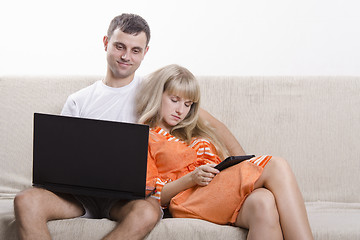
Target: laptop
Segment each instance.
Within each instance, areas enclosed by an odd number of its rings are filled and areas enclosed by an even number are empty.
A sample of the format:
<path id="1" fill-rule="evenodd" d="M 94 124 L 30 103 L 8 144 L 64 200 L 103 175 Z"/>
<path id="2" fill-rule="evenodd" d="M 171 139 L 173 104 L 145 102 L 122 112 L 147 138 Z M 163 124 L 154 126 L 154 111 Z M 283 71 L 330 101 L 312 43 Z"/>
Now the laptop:
<path id="1" fill-rule="evenodd" d="M 56 192 L 99 197 L 126 199 L 139 199 L 145 197 L 149 127 L 146 125 L 72 117 L 39 113 L 34 113 L 33 152 L 33 186 L 40 187 Z"/>

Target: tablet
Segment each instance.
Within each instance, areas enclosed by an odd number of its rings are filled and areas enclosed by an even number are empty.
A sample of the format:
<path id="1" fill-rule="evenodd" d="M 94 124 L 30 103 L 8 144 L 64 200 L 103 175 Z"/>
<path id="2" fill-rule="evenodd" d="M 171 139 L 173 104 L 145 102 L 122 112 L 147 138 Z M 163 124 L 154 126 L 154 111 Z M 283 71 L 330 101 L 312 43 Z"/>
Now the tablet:
<path id="1" fill-rule="evenodd" d="M 220 171 L 221 171 L 227 168 L 242 162 L 244 161 L 252 158 L 256 156 L 254 155 L 245 155 L 241 156 L 231 156 L 227 158 L 223 161 L 214 167 L 217 169 Z"/>

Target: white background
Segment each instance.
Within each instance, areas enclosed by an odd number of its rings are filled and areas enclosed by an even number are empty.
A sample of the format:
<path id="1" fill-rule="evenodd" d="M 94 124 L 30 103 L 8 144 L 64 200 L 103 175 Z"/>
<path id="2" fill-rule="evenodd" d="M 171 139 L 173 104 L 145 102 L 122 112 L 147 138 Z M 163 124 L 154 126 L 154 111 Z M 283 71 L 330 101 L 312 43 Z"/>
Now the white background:
<path id="1" fill-rule="evenodd" d="M 187 0 L 112 0 L 90 1 L 64 0 L 60 1 L 22 0 L 0 1 L 0 75 L 105 75 L 106 61 L 102 40 L 113 17 L 124 12 L 136 13 L 148 20 L 152 33 L 149 51 L 139 71 L 142 76 L 162 66 L 173 63 L 180 64 L 190 69 L 195 75 L 360 75 L 360 1 L 356 0 Z"/>

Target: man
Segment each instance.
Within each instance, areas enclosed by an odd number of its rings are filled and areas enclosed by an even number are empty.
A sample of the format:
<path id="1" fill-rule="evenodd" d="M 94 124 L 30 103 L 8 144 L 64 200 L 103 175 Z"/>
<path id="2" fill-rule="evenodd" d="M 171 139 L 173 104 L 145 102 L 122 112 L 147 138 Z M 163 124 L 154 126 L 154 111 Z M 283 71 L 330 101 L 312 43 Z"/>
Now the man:
<path id="1" fill-rule="evenodd" d="M 145 20 L 139 16 L 132 14 L 122 14 L 111 21 L 107 34 L 103 39 L 104 47 L 107 54 L 107 71 L 104 79 L 69 96 L 62 111 L 63 115 L 119 121 L 136 122 L 135 105 L 135 95 L 141 80 L 135 74 L 149 48 L 150 30 Z M 14 206 L 19 235 L 21 239 L 51 239 L 47 225 L 47 221 L 57 219 L 66 219 L 80 217 L 101 218 L 106 217 L 119 223 L 104 239 L 143 239 L 153 228 L 162 216 L 162 212 L 158 201 L 154 198 L 129 201 L 121 201 L 110 199 L 104 199 L 55 193 L 39 188 L 30 188 L 20 193 L 15 197 Z M 243 150 L 236 140 L 224 125 L 215 119 L 205 111 L 202 111 L 202 117 L 206 118 L 217 130 L 232 154 L 243 155 Z"/>
<path id="2" fill-rule="evenodd" d="M 109 27 L 108 33 L 103 40 L 108 64 L 105 78 L 74 94 L 69 97 L 62 111 L 64 115 L 122 121 L 135 122 L 134 105 L 134 99 L 135 91 L 140 80 L 135 77 L 135 72 L 140 65 L 147 51 L 150 38 L 150 30 L 146 21 L 139 16 L 130 14 L 124 14 L 113 19 Z M 18 194 L 14 201 L 15 213 L 21 239 L 51 239 L 46 222 L 53 219 L 64 219 L 85 216 L 96 218 L 106 217 L 120 222 L 114 230 L 107 235 L 104 239 L 142 239 L 151 231 L 160 218 L 162 213 L 158 201 L 150 197 L 144 200 L 124 201 L 116 201 L 109 199 L 98 199 L 54 193 L 41 188 L 31 188 Z M 101 212 L 95 212 L 93 205 L 99 205 Z"/>

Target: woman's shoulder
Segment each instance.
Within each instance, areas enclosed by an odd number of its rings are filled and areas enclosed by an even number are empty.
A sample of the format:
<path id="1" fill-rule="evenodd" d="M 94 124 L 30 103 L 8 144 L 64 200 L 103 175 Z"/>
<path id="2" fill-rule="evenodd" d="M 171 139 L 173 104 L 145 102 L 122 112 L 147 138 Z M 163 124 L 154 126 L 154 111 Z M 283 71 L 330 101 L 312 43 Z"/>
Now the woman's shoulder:
<path id="1" fill-rule="evenodd" d="M 157 137 L 166 140 L 170 142 L 179 142 L 184 143 L 184 141 L 172 135 L 165 130 L 160 127 L 154 127 L 156 128 L 151 128 L 150 131 L 152 137 Z"/>
<path id="2" fill-rule="evenodd" d="M 213 144 L 207 139 L 200 137 L 194 137 L 191 142 L 189 146 L 193 148 L 201 145 L 202 146 L 212 146 Z"/>
<path id="3" fill-rule="evenodd" d="M 200 138 L 194 138 L 190 144 L 189 147 L 193 148 L 197 153 L 198 157 L 205 155 L 213 157 L 215 157 L 217 152 L 215 146 L 207 139 L 199 137 Z"/>
<path id="4" fill-rule="evenodd" d="M 149 135 L 149 141 L 152 142 L 157 142 L 166 140 L 165 136 L 160 133 L 159 132 L 157 129 L 150 128 Z"/>

